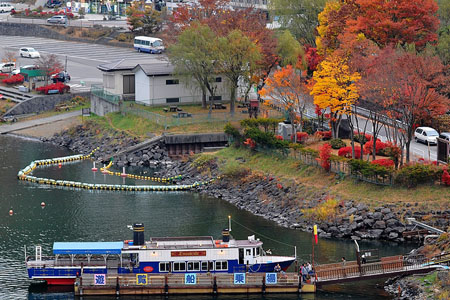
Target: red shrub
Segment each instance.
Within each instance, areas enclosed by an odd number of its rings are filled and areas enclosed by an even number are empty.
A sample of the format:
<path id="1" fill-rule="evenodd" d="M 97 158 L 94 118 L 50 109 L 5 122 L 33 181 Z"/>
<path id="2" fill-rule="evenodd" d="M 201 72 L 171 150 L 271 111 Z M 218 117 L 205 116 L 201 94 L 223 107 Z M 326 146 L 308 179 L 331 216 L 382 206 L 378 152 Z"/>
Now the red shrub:
<path id="1" fill-rule="evenodd" d="M 316 134 L 321 136 L 322 138 L 322 139 L 326 140 L 331 139 L 332 135 L 331 131 L 317 131 Z"/>
<path id="2" fill-rule="evenodd" d="M 308 137 L 308 133 L 304 132 L 297 132 L 297 142 L 300 143 L 306 141 L 306 140 Z M 294 139 L 292 135 L 291 137 L 291 141 L 295 140 Z"/>
<path id="3" fill-rule="evenodd" d="M 0 73 L 0 77 L 8 77 L 9 75 L 10 74 L 4 73 Z"/>
<path id="4" fill-rule="evenodd" d="M 447 186 L 450 186 L 450 175 L 447 170 L 444 170 L 442 175 L 442 179 L 441 179 L 443 184 Z"/>
<path id="5" fill-rule="evenodd" d="M 389 167 L 394 167 L 394 161 L 393 161 L 390 159 L 376 159 L 378 160 L 374 160 L 370 163 L 372 164 L 375 164 L 380 166 Z"/>
<path id="6" fill-rule="evenodd" d="M 364 134 L 365 138 L 367 142 L 372 140 L 373 138 L 373 136 L 367 133 L 360 133 L 361 135 Z M 359 135 L 358 132 L 359 131 L 354 131 L 354 136 Z"/>
<path id="7" fill-rule="evenodd" d="M 48 94 L 50 90 L 58 90 L 59 93 L 69 92 L 70 88 L 69 86 L 64 84 L 65 83 L 57 82 L 57 83 L 51 84 L 49 85 L 36 88 L 36 90 L 45 94 Z"/>
<path id="8" fill-rule="evenodd" d="M 281 135 L 277 135 L 274 137 L 278 140 L 283 140 L 283 137 Z"/>
<path id="9" fill-rule="evenodd" d="M 13 75 L 10 77 L 2 80 L 3 83 L 10 84 L 16 84 L 23 83 L 24 81 L 24 77 L 22 75 L 18 74 L 14 75 Z"/>
<path id="10" fill-rule="evenodd" d="M 351 158 L 352 158 L 352 148 L 349 146 L 345 147 L 343 147 L 338 150 L 338 155 L 342 157 Z M 361 152 L 359 147 L 355 147 L 355 158 L 358 159 L 361 157 Z"/>
<path id="11" fill-rule="evenodd" d="M 250 149 L 254 149 L 256 146 L 256 142 L 251 139 L 252 138 L 247 138 L 243 143 L 243 144 L 248 146 Z"/>
<path id="12" fill-rule="evenodd" d="M 381 142 L 381 141 L 377 139 L 375 146 L 376 148 L 376 154 L 380 154 L 380 151 L 384 149 L 389 146 L 387 143 Z M 365 154 L 372 154 L 373 146 L 373 140 L 372 140 L 365 143 L 363 148 Z"/>
<path id="13" fill-rule="evenodd" d="M 330 144 L 326 143 L 320 148 L 319 157 L 319 161 L 321 165 L 327 172 L 330 171 L 331 164 L 330 163 L 331 149 L 332 149 Z"/>

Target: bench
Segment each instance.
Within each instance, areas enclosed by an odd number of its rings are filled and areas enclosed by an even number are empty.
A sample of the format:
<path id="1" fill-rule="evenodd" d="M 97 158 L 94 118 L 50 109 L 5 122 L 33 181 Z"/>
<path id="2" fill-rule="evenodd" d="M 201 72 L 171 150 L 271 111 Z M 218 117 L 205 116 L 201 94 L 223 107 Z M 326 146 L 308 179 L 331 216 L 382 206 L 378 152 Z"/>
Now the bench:
<path id="1" fill-rule="evenodd" d="M 67 111 L 76 106 L 68 105 L 57 105 L 59 106 L 55 106 L 55 111 Z"/>
<path id="2" fill-rule="evenodd" d="M 176 106 L 170 106 L 169 109 L 170 112 L 175 112 L 179 111 L 178 107 Z"/>
<path id="3" fill-rule="evenodd" d="M 214 103 L 213 105 L 213 109 L 226 109 L 226 105 L 225 107 L 222 103 Z"/>
<path id="4" fill-rule="evenodd" d="M 178 114 L 173 114 L 172 116 L 175 118 L 181 118 L 192 117 L 192 114 L 185 112 L 178 112 Z"/>
<path id="5" fill-rule="evenodd" d="M 163 110 L 166 114 L 169 110 L 168 108 L 163 108 Z"/>

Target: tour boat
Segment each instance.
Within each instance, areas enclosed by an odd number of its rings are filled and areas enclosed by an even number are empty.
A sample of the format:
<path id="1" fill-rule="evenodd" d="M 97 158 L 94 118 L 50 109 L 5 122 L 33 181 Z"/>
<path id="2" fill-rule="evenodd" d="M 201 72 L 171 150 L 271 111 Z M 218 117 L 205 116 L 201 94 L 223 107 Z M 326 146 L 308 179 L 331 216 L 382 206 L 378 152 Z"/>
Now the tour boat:
<path id="1" fill-rule="evenodd" d="M 247 240 L 236 240 L 231 237 L 228 229 L 222 230 L 222 240 L 215 240 L 210 236 L 164 237 L 154 237 L 147 241 L 144 240 L 144 224 L 134 224 L 132 228 L 134 232 L 133 239 L 119 242 L 54 242 L 53 247 L 53 257 L 43 257 L 41 246 L 35 246 L 35 256 L 26 257 L 26 265 L 29 278 L 37 280 L 44 280 L 50 285 L 72 285 L 77 277 L 84 273 L 101 274 L 134 274 L 201 273 L 272 272 L 278 263 L 284 271 L 294 262 L 296 256 L 273 256 L 263 250 L 261 241 L 250 235 Z"/>

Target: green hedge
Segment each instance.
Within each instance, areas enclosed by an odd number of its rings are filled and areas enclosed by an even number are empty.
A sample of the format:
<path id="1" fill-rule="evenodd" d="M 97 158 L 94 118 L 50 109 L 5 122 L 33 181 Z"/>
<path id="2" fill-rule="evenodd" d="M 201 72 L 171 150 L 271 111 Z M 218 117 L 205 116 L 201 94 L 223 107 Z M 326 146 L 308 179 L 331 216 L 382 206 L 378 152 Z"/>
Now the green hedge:
<path id="1" fill-rule="evenodd" d="M 350 167 L 352 175 L 358 175 L 363 176 L 369 178 L 374 177 L 378 177 L 386 178 L 392 175 L 392 170 L 383 166 L 376 165 L 366 161 L 358 159 L 349 159 L 348 163 Z"/>
<path id="2" fill-rule="evenodd" d="M 410 165 L 407 165 L 398 170 L 395 180 L 396 183 L 400 184 L 405 186 L 412 187 L 416 186 L 420 184 L 432 184 L 437 181 L 442 177 L 443 170 L 435 165 L 421 164 L 414 164 Z"/>

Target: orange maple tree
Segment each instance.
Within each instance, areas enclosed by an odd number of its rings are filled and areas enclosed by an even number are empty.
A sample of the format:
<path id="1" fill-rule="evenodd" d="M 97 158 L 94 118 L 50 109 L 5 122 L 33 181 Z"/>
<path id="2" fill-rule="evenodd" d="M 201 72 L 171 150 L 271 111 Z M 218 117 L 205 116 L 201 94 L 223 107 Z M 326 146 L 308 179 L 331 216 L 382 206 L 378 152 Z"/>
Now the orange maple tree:
<path id="1" fill-rule="evenodd" d="M 269 77 L 265 81 L 265 86 L 259 92 L 260 95 L 275 104 L 280 105 L 286 110 L 292 123 L 298 118 L 299 120 L 299 130 L 302 131 L 302 127 L 304 115 L 309 96 L 305 86 L 305 82 L 301 75 L 299 70 L 297 70 L 290 65 L 288 65 L 276 71 Z M 292 133 L 295 139 L 295 134 L 296 130 L 295 126 L 292 126 Z"/>

